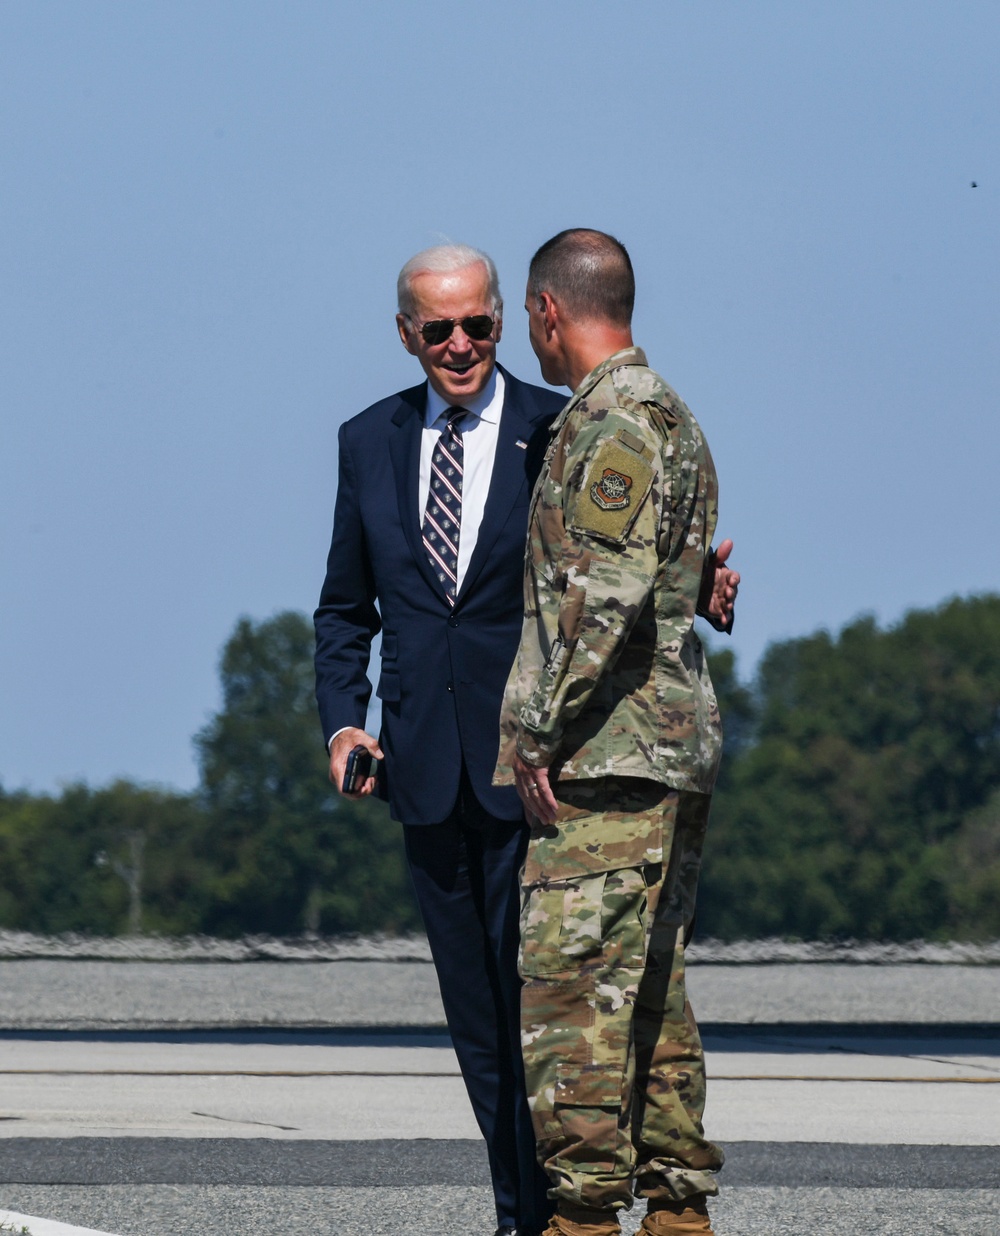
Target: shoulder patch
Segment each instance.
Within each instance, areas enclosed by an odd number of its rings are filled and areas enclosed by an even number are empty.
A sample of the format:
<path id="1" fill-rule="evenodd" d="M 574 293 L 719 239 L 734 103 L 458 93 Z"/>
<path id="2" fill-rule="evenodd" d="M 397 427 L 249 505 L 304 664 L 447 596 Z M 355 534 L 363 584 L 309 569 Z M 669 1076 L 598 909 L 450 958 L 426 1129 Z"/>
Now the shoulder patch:
<path id="1" fill-rule="evenodd" d="M 617 542 L 624 541 L 651 486 L 653 471 L 651 464 L 640 454 L 612 439 L 604 444 L 593 458 L 581 491 L 577 496 L 568 524 L 571 528 Z"/>

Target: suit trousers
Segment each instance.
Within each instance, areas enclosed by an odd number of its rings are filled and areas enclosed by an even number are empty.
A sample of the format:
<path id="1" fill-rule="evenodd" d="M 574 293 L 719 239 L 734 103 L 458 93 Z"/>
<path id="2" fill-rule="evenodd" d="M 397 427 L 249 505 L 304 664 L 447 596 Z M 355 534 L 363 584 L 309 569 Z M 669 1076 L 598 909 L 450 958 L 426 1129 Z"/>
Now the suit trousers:
<path id="1" fill-rule="evenodd" d="M 519 937 L 519 874 L 527 843 L 527 829 L 522 820 L 497 819 L 480 805 L 463 768 L 459 798 L 450 816 L 440 824 L 404 826 L 405 845 L 411 874 L 435 964 L 448 1026 L 476 1118 L 486 1142 L 499 1226 L 540 1232 L 553 1209 L 546 1196 L 547 1182 L 537 1163 L 533 1131 L 526 1095 L 520 1047 L 520 982 L 516 968 Z"/>

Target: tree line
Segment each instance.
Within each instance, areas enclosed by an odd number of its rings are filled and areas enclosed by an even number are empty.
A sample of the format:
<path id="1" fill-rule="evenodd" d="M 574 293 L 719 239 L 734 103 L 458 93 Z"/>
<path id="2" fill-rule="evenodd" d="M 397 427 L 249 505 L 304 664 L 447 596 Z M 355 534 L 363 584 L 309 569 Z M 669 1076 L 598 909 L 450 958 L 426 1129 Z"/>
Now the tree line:
<path id="1" fill-rule="evenodd" d="M 732 652 L 715 646 L 710 658 L 727 736 L 706 851 L 698 913 L 698 934 L 728 939 L 786 936 L 807 939 L 971 939 L 1000 937 L 1000 596 L 955 599 L 933 610 L 912 612 L 890 630 L 862 617 L 835 636 L 825 632 L 770 645 L 752 682 L 740 682 Z M 312 693 L 312 630 L 306 616 L 288 611 L 263 622 L 239 619 L 221 654 L 222 708 L 195 738 L 201 783 L 190 795 L 121 781 L 100 789 L 74 784 L 55 797 L 0 790 L 0 927 L 40 932 L 287 935 L 417 931 L 419 919 L 406 872 L 400 830 L 379 802 L 347 803 L 329 786 Z"/>
<path id="2" fill-rule="evenodd" d="M 173 935 L 201 933 L 222 937 L 256 934 L 408 932 L 419 929 L 420 921 L 407 874 L 399 829 L 379 802 L 341 800 L 330 785 L 313 694 L 312 626 L 304 615 L 288 611 L 262 623 L 239 619 L 219 660 L 223 707 L 194 740 L 200 769 L 199 789 L 189 795 L 120 781 L 102 790 L 74 785 L 58 797 L 0 794 L 0 927 L 51 933 L 75 931 L 106 935 L 135 931 Z"/>

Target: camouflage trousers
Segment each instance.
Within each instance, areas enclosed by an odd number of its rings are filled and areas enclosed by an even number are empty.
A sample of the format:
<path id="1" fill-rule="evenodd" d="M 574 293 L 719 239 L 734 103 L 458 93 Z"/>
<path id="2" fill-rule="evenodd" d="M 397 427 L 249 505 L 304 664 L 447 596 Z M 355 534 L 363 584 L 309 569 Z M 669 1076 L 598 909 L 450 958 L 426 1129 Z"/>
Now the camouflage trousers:
<path id="1" fill-rule="evenodd" d="M 634 1195 L 670 1199 L 718 1192 L 714 1174 L 724 1162 L 721 1149 L 705 1139 L 702 1123 L 705 1095 L 704 1059 L 697 1026 L 685 993 L 684 938 L 692 919 L 710 798 L 633 777 L 556 784 L 561 813 L 552 828 L 535 822 L 523 872 L 520 969 L 523 980 L 521 1023 L 525 1071 L 539 1158 L 550 1179 L 553 1199 L 601 1209 L 630 1208 Z"/>

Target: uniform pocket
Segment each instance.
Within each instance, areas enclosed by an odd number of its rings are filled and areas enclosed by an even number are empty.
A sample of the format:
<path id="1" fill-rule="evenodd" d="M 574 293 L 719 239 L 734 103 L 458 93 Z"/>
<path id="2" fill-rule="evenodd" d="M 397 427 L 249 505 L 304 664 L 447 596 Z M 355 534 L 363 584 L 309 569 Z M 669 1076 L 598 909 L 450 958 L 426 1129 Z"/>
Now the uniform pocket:
<path id="1" fill-rule="evenodd" d="M 567 882 L 532 887 L 527 890 L 522 907 L 520 972 L 526 979 L 574 972 L 599 958 L 602 951 L 602 909 L 605 874 L 601 873 Z"/>
<path id="2" fill-rule="evenodd" d="M 635 1156 L 623 1118 L 624 1079 L 620 1068 L 584 1065 L 565 1062 L 557 1066 L 552 1120 L 538 1144 L 552 1178 L 571 1181 L 585 1203 L 597 1207 L 621 1204 L 622 1182 L 627 1181 L 633 1169 Z"/>
<path id="3" fill-rule="evenodd" d="M 603 892 L 601 913 L 604 961 L 608 969 L 641 970 L 645 964 L 647 903 L 646 878 L 651 871 L 659 871 L 658 867 L 643 867 L 613 871 L 607 874 Z"/>
<path id="4" fill-rule="evenodd" d="M 527 889 L 522 909 L 521 930 L 520 974 L 527 979 L 572 975 L 589 966 L 611 971 L 642 969 L 646 948 L 646 867 L 607 872 Z"/>

